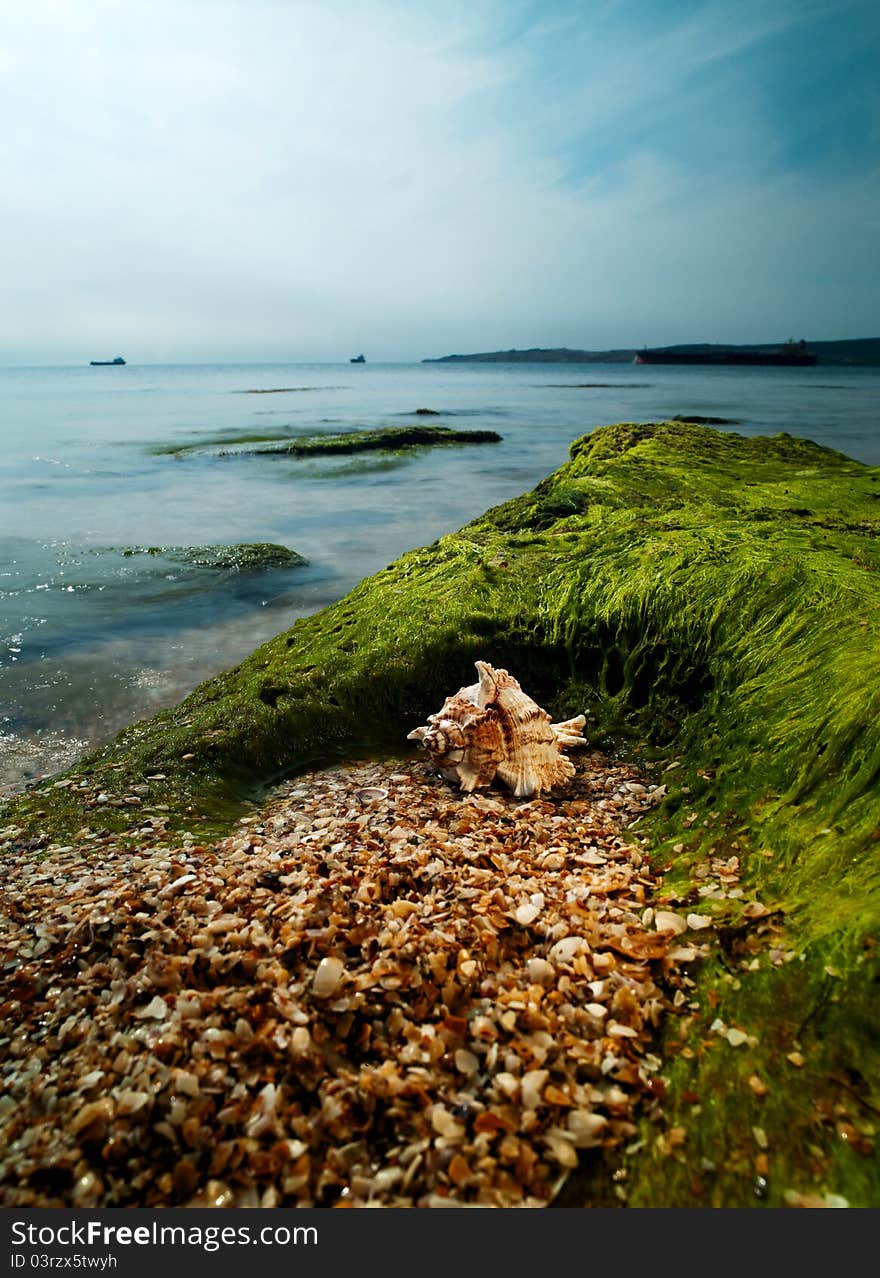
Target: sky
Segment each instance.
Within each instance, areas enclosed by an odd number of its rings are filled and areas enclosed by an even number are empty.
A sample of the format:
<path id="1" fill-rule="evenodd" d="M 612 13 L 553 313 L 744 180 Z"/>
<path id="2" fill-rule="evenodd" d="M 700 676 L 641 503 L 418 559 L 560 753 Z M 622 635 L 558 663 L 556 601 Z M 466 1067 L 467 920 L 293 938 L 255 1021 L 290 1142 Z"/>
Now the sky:
<path id="1" fill-rule="evenodd" d="M 296 0 L 0 0 L 0 364 L 75 363 L 122 354 L 131 362 L 270 361 L 413 360 L 450 353 L 540 346 L 597 349 L 703 341 L 744 343 L 880 336 L 880 5 L 872 0 Z"/>

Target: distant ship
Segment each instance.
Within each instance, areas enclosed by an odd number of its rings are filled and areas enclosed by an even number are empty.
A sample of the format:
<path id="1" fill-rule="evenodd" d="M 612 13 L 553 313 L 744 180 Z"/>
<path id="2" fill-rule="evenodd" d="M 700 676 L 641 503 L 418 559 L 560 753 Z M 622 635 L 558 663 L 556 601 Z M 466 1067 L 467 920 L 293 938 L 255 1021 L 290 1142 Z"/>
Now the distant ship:
<path id="1" fill-rule="evenodd" d="M 708 347 L 701 349 L 664 348 L 655 350 L 644 349 L 636 353 L 635 364 L 698 365 L 736 366 L 743 365 L 808 367 L 817 365 L 817 356 L 806 351 L 805 342 L 789 341 L 776 351 L 735 348 L 729 349 Z"/>
<path id="2" fill-rule="evenodd" d="M 359 355 L 350 359 L 350 363 L 366 363 L 364 354 L 359 354 Z"/>
<path id="3" fill-rule="evenodd" d="M 120 355 L 111 360 L 90 360 L 90 366 L 114 366 L 125 365 L 126 361 Z"/>

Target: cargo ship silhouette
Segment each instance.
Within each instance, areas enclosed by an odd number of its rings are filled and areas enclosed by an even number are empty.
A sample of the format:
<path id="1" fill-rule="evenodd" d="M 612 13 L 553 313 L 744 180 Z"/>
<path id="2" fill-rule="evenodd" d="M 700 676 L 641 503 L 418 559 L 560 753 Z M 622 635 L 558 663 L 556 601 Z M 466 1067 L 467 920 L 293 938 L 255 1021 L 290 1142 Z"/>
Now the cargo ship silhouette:
<path id="1" fill-rule="evenodd" d="M 796 342 L 792 340 L 776 350 L 714 347 L 710 346 L 681 348 L 671 347 L 652 350 L 644 349 L 635 354 L 635 364 L 702 365 L 735 366 L 740 365 L 785 366 L 805 367 L 817 365 L 817 355 L 806 352 L 806 344 L 803 340 Z"/>

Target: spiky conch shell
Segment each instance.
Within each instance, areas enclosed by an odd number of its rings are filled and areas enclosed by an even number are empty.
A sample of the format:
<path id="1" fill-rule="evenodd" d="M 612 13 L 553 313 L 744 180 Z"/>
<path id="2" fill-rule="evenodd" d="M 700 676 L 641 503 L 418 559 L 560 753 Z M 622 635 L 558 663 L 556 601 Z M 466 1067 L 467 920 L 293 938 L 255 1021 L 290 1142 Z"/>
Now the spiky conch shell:
<path id="1" fill-rule="evenodd" d="M 581 733 L 585 724 L 584 714 L 563 722 L 552 724 L 550 715 L 525 694 L 517 681 L 505 670 L 495 670 L 487 662 L 477 661 L 478 683 L 464 688 L 447 698 L 438 714 L 428 715 L 428 724 L 409 733 L 406 739 L 420 742 L 431 756 L 434 767 L 446 779 L 457 783 L 465 793 L 489 786 L 496 777 L 518 797 L 531 797 L 570 780 L 575 774 L 574 764 L 561 753 L 564 748 L 587 744 Z"/>

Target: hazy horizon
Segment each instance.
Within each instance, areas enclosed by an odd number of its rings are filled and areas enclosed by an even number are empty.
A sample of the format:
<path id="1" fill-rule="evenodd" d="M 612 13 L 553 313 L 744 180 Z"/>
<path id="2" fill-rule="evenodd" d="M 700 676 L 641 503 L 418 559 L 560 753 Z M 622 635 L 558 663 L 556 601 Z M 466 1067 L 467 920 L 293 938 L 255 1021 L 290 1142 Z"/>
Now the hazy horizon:
<path id="1" fill-rule="evenodd" d="M 5 250 L 0 365 L 76 365 L 121 354 L 131 363 L 342 362 L 361 351 L 375 364 L 533 346 L 600 350 L 697 342 L 756 343 L 858 339 L 876 334 L 880 277 L 880 9 L 865 0 L 742 0 L 613 0 L 589 6 L 578 0 L 454 0 L 441 11 L 418 0 L 51 0 L 1 0 L 0 89 L 8 123 L 2 144 L 6 182 L 0 222 Z"/>
<path id="2" fill-rule="evenodd" d="M 126 366 L 137 368 L 163 367 L 174 368 L 223 366 L 286 367 L 294 366 L 337 367 L 349 366 L 352 361 L 350 356 L 340 356 L 334 359 L 280 359 L 236 358 L 234 353 L 221 358 L 184 360 L 177 359 L 159 360 L 125 359 Z M 443 356 L 491 354 L 500 351 L 538 349 L 564 349 L 538 346 L 534 344 L 530 347 L 509 348 L 494 347 L 481 351 L 449 351 L 436 355 L 423 356 L 417 355 L 407 359 L 364 359 L 370 365 L 409 367 L 418 363 L 443 363 Z M 69 369 L 83 367 L 92 363 L 92 358 L 82 360 L 70 361 L 34 360 L 28 363 L 9 363 L 0 361 L 0 368 L 10 371 L 44 368 Z M 584 350 L 593 353 L 604 350 L 638 350 L 642 347 L 627 347 L 567 348 L 571 350 Z M 880 341 L 879 336 L 861 338 L 838 339 L 842 341 Z M 682 342 L 665 344 L 671 346 L 687 346 L 698 344 L 682 338 Z M 757 348 L 769 343 L 756 341 L 752 343 L 727 345 L 753 345 Z M 862 365 L 845 366 L 848 372 Z M 98 356 L 98 361 L 106 361 L 106 356 Z M 872 369 L 876 365 L 864 365 Z M 836 339 L 821 339 L 831 341 Z"/>

